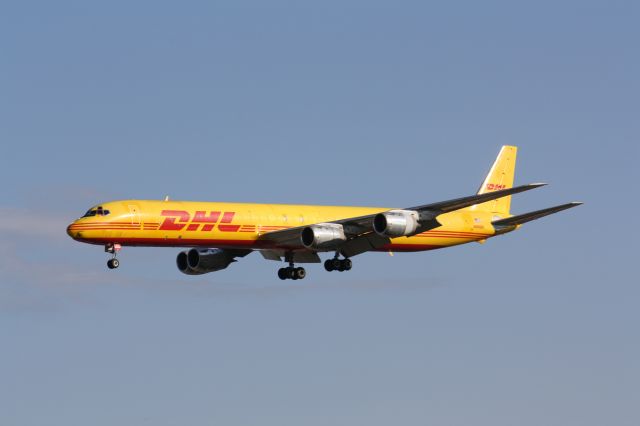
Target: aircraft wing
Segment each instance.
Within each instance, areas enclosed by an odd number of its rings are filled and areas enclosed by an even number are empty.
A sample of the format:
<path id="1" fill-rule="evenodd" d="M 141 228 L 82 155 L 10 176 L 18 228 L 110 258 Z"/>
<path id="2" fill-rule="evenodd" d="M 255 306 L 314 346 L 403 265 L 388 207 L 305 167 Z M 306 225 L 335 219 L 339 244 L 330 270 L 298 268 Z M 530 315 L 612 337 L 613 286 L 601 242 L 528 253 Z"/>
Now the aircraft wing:
<path id="1" fill-rule="evenodd" d="M 438 214 L 446 213 L 452 211 L 457 210 L 477 204 L 482 203 L 506 196 L 526 191 L 547 185 L 546 183 L 534 183 L 491 192 L 469 196 L 446 201 L 412 207 L 406 209 L 406 210 L 429 211 L 439 212 Z"/>
<path id="2" fill-rule="evenodd" d="M 404 209 L 418 212 L 420 225 L 414 234 L 419 233 L 442 226 L 435 218 L 441 214 L 457 210 L 517 193 L 527 191 L 547 184 L 541 183 L 535 183 L 516 187 L 429 204 L 421 205 Z M 347 240 L 341 243 L 337 248 L 344 256 L 349 257 L 384 246 L 390 242 L 390 238 L 379 235 L 373 231 L 373 222 L 377 213 L 363 216 L 340 219 L 325 223 L 338 224 L 342 225 Z M 312 224 L 298 227 L 265 233 L 258 239 L 278 247 L 293 250 L 307 249 L 301 243 L 301 231 Z"/>

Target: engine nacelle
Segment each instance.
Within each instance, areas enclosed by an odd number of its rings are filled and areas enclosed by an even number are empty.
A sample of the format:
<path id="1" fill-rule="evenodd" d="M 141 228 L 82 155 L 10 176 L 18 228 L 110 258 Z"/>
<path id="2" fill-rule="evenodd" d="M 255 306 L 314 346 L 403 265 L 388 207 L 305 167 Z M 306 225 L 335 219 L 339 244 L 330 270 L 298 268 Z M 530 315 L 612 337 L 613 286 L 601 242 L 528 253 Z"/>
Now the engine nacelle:
<path id="1" fill-rule="evenodd" d="M 405 210 L 391 210 L 386 212 L 377 214 L 374 218 L 373 224 L 374 230 L 379 235 L 392 238 L 397 237 L 411 235 L 416 231 L 419 225 L 419 215 L 417 211 Z"/>
<path id="2" fill-rule="evenodd" d="M 187 252 L 183 251 L 178 254 L 176 261 L 179 270 L 184 273 L 190 275 L 198 275 L 221 270 L 227 268 L 231 263 L 235 261 L 233 256 L 221 249 L 197 249 L 193 248 Z"/>
<path id="3" fill-rule="evenodd" d="M 307 248 L 312 249 L 335 248 L 340 243 L 347 240 L 346 239 L 343 226 L 339 224 L 325 223 L 321 223 L 304 228 L 301 233 L 301 243 Z"/>
<path id="4" fill-rule="evenodd" d="M 188 262 L 188 254 L 186 251 L 182 251 L 177 255 L 176 262 L 178 269 L 183 273 L 189 275 L 199 275 L 205 272 L 198 272 L 189 267 Z"/>

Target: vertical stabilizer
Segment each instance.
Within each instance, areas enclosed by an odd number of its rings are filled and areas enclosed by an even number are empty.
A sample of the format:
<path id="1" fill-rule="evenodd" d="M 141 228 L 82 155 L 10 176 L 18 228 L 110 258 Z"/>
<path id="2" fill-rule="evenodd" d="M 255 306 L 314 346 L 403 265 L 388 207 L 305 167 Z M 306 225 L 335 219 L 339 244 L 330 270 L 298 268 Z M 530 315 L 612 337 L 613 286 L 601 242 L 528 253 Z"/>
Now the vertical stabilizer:
<path id="1" fill-rule="evenodd" d="M 513 187 L 517 150 L 517 146 L 508 146 L 504 145 L 501 149 L 493 165 L 478 191 L 477 194 L 482 194 Z M 506 215 L 510 215 L 510 208 L 511 196 L 508 196 L 473 206 L 470 209 L 477 210 L 488 211 L 494 213 Z"/>

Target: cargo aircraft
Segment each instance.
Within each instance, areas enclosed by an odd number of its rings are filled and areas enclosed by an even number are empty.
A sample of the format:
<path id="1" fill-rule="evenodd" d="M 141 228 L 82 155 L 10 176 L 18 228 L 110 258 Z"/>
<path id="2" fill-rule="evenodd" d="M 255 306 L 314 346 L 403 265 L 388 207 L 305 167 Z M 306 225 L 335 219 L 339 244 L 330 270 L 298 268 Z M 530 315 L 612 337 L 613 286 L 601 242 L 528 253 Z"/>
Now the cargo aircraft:
<path id="1" fill-rule="evenodd" d="M 471 242 L 484 243 L 487 239 L 516 230 L 524 223 L 582 204 L 573 202 L 518 215 L 510 214 L 511 195 L 540 187 L 542 182 L 513 187 L 517 147 L 504 145 L 476 195 L 404 208 L 357 207 L 177 201 L 130 200 L 106 202 L 93 207 L 66 228 L 68 235 L 80 242 L 103 246 L 111 256 L 107 263 L 110 270 L 119 267 L 117 253 L 124 246 L 175 247 L 189 248 L 177 255 L 177 268 L 187 275 L 199 275 L 227 268 L 230 264 L 254 251 L 260 252 L 265 259 L 286 262 L 288 266 L 278 269 L 279 279 L 303 279 L 306 275 L 305 269 L 294 264 L 322 262 L 319 253 L 334 253 L 323 264 L 327 271 L 349 271 L 352 267 L 351 257 L 370 251 L 409 252 L 439 249 Z"/>

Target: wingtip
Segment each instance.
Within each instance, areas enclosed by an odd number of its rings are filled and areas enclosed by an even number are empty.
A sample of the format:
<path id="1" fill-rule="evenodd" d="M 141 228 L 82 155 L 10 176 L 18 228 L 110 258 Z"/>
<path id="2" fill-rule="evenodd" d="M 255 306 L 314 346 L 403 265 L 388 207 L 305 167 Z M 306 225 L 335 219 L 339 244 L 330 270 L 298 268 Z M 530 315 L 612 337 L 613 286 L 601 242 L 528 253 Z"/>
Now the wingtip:
<path id="1" fill-rule="evenodd" d="M 536 187 L 547 186 L 548 184 L 549 183 L 537 182 L 535 183 L 528 184 L 530 185 L 528 186 Z"/>
<path id="2" fill-rule="evenodd" d="M 570 205 L 574 206 L 578 206 L 584 204 L 584 202 L 576 201 L 569 203 Z"/>

